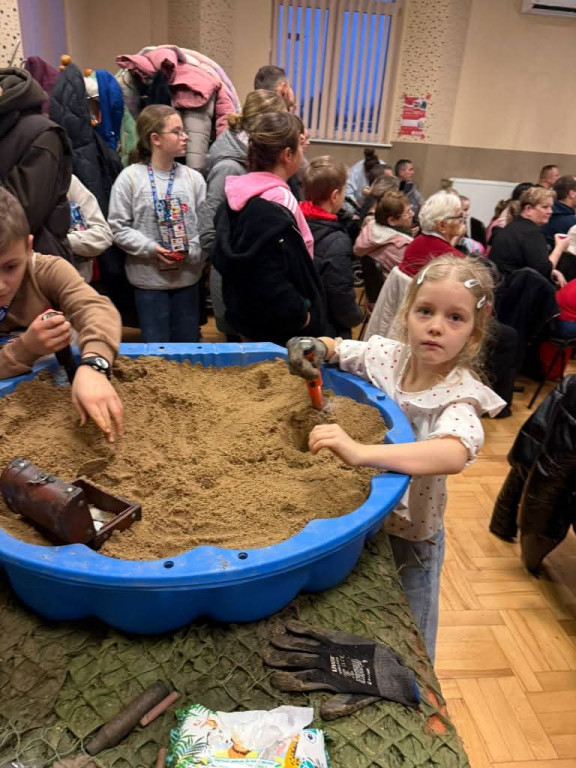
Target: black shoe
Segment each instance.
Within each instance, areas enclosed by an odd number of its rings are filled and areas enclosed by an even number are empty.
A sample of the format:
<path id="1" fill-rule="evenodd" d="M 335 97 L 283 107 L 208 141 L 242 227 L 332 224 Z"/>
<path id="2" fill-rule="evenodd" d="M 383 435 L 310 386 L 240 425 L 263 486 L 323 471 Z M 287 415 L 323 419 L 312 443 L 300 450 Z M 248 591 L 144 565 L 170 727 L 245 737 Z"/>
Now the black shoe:
<path id="1" fill-rule="evenodd" d="M 508 543 L 516 543 L 516 539 L 514 535 L 509 535 L 502 533 L 491 527 L 489 529 L 491 533 L 500 539 Z"/>
<path id="2" fill-rule="evenodd" d="M 510 417 L 512 416 L 512 412 L 510 406 L 507 406 L 504 408 L 496 415 L 492 418 L 498 419 L 501 419 Z"/>

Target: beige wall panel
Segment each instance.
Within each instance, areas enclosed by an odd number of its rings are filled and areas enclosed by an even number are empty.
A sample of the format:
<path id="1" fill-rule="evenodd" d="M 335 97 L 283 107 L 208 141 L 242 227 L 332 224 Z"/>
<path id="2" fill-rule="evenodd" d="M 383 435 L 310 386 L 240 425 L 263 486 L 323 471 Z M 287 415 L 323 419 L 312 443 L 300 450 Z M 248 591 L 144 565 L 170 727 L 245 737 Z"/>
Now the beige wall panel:
<path id="1" fill-rule="evenodd" d="M 453 177 L 508 181 L 516 182 L 536 180 L 540 168 L 552 160 L 559 164 L 561 171 L 576 175 L 576 159 L 575 155 L 559 154 L 551 155 L 547 153 L 486 149 L 470 147 L 451 147 L 446 145 L 400 142 L 396 142 L 391 150 L 378 150 L 379 157 L 392 165 L 399 159 L 406 157 L 412 160 L 416 167 L 416 181 L 423 194 L 428 195 L 440 189 L 440 179 Z M 353 147 L 324 143 L 313 143 L 307 153 L 308 158 L 324 154 L 329 154 L 350 165 L 363 158 L 362 147 Z"/>
<path id="2" fill-rule="evenodd" d="M 200 11 L 199 13 L 200 0 L 168 0 L 168 35 L 165 42 L 196 50 L 198 50 L 200 42 Z"/>
<path id="3" fill-rule="evenodd" d="M 255 74 L 260 67 L 269 63 L 272 16 L 272 0 L 233 0 L 233 48 L 231 76 L 242 102 L 247 94 L 253 89 L 253 82 Z"/>
<path id="4" fill-rule="evenodd" d="M 574 127 L 576 119 L 576 101 L 571 98 L 572 63 L 576 46 L 576 19 L 520 14 L 520 0 L 474 0 L 449 144 L 504 149 L 519 149 L 547 153 L 569 153 L 575 150 Z"/>
<path id="5" fill-rule="evenodd" d="M 73 61 L 81 67 L 103 68 L 115 73 L 117 68 L 115 62 L 116 55 L 123 53 L 134 53 L 147 45 L 165 43 L 167 35 L 167 0 L 125 0 L 120 3 L 116 0 L 65 0 L 66 21 L 68 38 L 68 52 L 72 57 Z"/>
<path id="6" fill-rule="evenodd" d="M 233 63 L 233 25 L 234 21 L 233 8 L 234 0 L 202 0 L 200 7 L 200 52 L 212 58 L 218 63 L 229 73 Z"/>

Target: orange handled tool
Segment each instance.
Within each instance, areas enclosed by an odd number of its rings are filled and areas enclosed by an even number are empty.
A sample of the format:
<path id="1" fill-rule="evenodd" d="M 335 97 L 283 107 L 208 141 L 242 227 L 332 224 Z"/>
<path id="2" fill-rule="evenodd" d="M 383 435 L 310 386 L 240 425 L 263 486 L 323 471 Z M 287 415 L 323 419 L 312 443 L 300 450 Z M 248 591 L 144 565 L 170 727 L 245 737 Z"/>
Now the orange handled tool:
<path id="1" fill-rule="evenodd" d="M 307 380 L 306 383 L 311 401 L 313 407 L 318 410 L 322 410 L 323 404 L 322 383 L 323 385 L 322 376 L 319 368 L 318 370 L 318 376 L 311 380 Z M 307 359 L 312 361 L 314 358 L 314 350 L 304 350 L 304 355 Z"/>

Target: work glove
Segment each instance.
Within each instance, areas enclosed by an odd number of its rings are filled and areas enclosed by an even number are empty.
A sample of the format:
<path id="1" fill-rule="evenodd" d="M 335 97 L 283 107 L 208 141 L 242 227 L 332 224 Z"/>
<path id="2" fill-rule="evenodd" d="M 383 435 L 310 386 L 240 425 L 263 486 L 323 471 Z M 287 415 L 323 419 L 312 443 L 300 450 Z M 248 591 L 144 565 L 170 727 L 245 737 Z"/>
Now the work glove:
<path id="1" fill-rule="evenodd" d="M 288 364 L 290 373 L 301 377 L 305 379 L 310 380 L 317 378 L 319 374 L 319 369 L 326 356 L 327 350 L 327 345 L 318 338 L 310 337 L 293 337 L 287 342 L 288 358 Z"/>
<path id="2" fill-rule="evenodd" d="M 286 623 L 287 634 L 274 637 L 270 641 L 274 647 L 265 654 L 264 663 L 269 666 L 288 671 L 274 672 L 271 677 L 272 685 L 282 691 L 303 691 L 326 690 L 339 694 L 322 703 L 320 714 L 325 719 L 331 719 L 352 713 L 380 699 L 387 699 L 415 708 L 421 701 L 414 673 L 402 663 L 399 657 L 387 646 L 363 637 L 306 625 L 296 621 Z"/>

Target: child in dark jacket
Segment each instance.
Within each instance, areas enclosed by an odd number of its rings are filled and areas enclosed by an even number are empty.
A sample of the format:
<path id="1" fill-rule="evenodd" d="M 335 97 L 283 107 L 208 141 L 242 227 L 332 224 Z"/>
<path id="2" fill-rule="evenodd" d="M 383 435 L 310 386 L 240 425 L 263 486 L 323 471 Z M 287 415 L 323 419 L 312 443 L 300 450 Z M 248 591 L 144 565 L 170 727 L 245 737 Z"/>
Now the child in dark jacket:
<path id="1" fill-rule="evenodd" d="M 272 112 L 260 116 L 251 130 L 248 147 L 248 165 L 250 172 L 243 176 L 227 178 L 225 186 L 226 201 L 219 208 L 216 218 L 216 239 L 212 257 L 214 265 L 222 277 L 223 298 L 226 308 L 226 319 L 241 336 L 248 340 L 285 344 L 289 338 L 300 333 L 317 334 L 316 328 L 326 328 L 323 290 L 313 259 L 314 242 L 307 223 L 286 181 L 300 168 L 302 158 L 301 139 L 304 129 L 299 117 L 287 112 Z"/>
<path id="2" fill-rule="evenodd" d="M 328 156 L 322 156 L 312 160 L 304 174 L 304 188 L 305 200 L 300 205 L 314 238 L 314 250 L 316 265 L 320 274 L 326 297 L 328 322 L 331 334 L 344 338 L 351 338 L 351 329 L 362 321 L 363 312 L 356 302 L 352 265 L 353 256 L 351 239 L 337 215 L 341 209 L 344 200 L 348 173 L 345 165 Z"/>

